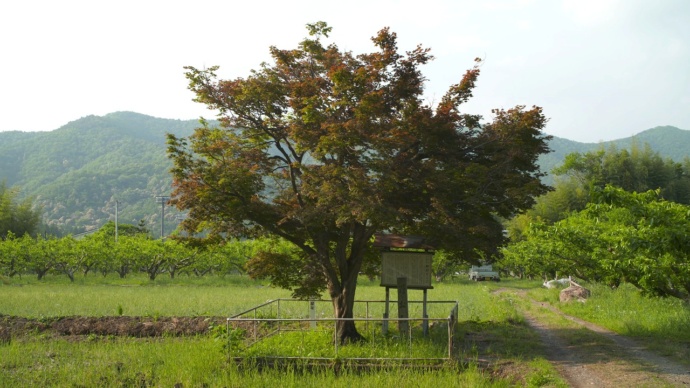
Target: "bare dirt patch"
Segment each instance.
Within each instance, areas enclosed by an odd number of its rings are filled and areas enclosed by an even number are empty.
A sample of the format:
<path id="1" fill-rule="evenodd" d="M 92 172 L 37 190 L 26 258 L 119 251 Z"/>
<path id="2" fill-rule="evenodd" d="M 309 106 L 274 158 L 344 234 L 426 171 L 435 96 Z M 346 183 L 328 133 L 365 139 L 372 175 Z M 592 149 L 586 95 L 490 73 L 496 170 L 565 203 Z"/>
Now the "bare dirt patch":
<path id="1" fill-rule="evenodd" d="M 138 317 L 122 316 L 100 317 L 82 317 L 78 316 L 43 319 L 32 319 L 10 316 L 0 316 L 0 334 L 8 339 L 32 333 L 45 333 L 57 336 L 82 336 L 89 335 L 112 336 L 145 337 L 178 336 L 186 336 L 204 334 L 214 325 L 225 324 L 227 318 L 215 317 Z"/>
<path id="2" fill-rule="evenodd" d="M 542 308 L 569 320 L 575 324 L 574 328 L 566 328 L 545 322 L 537 312 L 523 311 L 527 324 L 538 333 L 544 347 L 545 356 L 559 371 L 572 387 L 668 386 L 690 386 L 690 369 L 667 358 L 651 352 L 634 340 L 575 317 L 569 316 L 549 304 L 528 299 L 536 309 Z M 516 292 L 521 297 L 527 299 L 525 292 Z M 502 289 L 497 292 L 515 292 L 506 289 Z"/>

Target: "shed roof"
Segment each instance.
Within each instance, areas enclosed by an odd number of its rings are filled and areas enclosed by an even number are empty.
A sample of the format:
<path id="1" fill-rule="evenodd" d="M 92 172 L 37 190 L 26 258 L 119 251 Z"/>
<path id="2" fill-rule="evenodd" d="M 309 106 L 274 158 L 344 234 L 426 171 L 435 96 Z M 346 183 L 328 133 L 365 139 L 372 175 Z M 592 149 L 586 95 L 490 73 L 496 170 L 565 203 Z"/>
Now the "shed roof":
<path id="1" fill-rule="evenodd" d="M 385 248 L 399 248 L 418 249 L 433 250 L 435 249 L 424 236 L 409 235 L 387 234 L 375 234 L 374 247 Z"/>

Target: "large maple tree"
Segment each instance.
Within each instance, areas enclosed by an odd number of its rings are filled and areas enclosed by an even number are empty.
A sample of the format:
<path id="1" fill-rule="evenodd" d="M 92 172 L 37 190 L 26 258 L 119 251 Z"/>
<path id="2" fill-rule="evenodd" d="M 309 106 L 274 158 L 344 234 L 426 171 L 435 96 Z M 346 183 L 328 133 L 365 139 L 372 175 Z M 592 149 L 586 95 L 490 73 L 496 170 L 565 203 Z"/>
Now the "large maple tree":
<path id="1" fill-rule="evenodd" d="M 331 30 L 323 21 L 308 25 L 309 36 L 294 49 L 282 50 L 271 46 L 272 64 L 265 63 L 245 78 L 222 80 L 216 75 L 217 67 L 205 69 L 186 67 L 189 86 L 198 101 L 219 112 L 217 127 L 205 122 L 188 138 L 168 137 L 168 155 L 173 161 L 174 190 L 171 203 L 190 212 L 183 225 L 190 230 L 203 229 L 225 237 L 274 235 L 291 242 L 301 254 L 288 256 L 268 252 L 256 255 L 249 263 L 250 275 L 270 278 L 276 285 L 292 288 L 296 296 L 309 296 L 326 288 L 333 301 L 335 318 L 352 318 L 357 278 L 374 233 L 384 231 L 423 234 L 438 246 L 470 260 L 476 252 L 494 253 L 504 237 L 498 217 L 507 217 L 532 205 L 534 196 L 546 192 L 536 161 L 539 155 L 548 151 L 547 137 L 541 131 L 547 121 L 539 107 L 495 110 L 493 122 L 480 125 L 481 116 L 462 113 L 459 107 L 469 99 L 480 71 L 478 62 L 433 106 L 422 101 L 425 78 L 419 68 L 433 59 L 428 49 L 420 46 L 406 53 L 399 53 L 395 34 L 385 27 L 372 38 L 376 51 L 358 55 L 323 42 Z M 352 321 L 342 320 L 338 327 L 338 337 L 343 343 L 361 338 Z"/>

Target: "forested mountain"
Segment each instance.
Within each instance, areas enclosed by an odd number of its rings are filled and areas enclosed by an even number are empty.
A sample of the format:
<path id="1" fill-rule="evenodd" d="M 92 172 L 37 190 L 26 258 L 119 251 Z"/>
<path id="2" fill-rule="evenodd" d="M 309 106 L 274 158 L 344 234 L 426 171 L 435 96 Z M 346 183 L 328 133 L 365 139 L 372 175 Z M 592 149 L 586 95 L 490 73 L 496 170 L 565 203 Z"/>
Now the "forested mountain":
<path id="1" fill-rule="evenodd" d="M 168 171 L 171 165 L 165 154 L 165 132 L 183 136 L 190 134 L 199 123 L 195 120 L 186 121 L 161 119 L 130 112 L 118 112 L 102 116 L 88 116 L 69 123 L 54 131 L 33 133 L 7 132 L 0 133 L 0 180 L 5 180 L 8 186 L 19 186 L 22 196 L 32 196 L 37 204 L 42 205 L 45 223 L 75 232 L 96 228 L 115 217 L 115 201 L 119 201 L 119 221 L 137 224 L 142 218 L 153 231 L 160 222 L 160 205 L 155 204 L 155 196 L 169 194 L 171 181 Z M 175 213 L 167 209 L 166 221 L 171 228 Z"/>
<path id="2" fill-rule="evenodd" d="M 550 141 L 550 146 L 553 151 L 549 155 L 544 155 L 540 158 L 539 163 L 543 171 L 549 172 L 555 167 L 561 165 L 566 155 L 575 152 L 584 153 L 602 148 L 607 149 L 614 147 L 618 149 L 629 149 L 634 145 L 643 148 L 647 144 L 664 159 L 671 159 L 677 162 L 683 162 L 685 158 L 690 157 L 690 130 L 685 130 L 670 126 L 661 126 L 646 130 L 631 137 L 610 141 L 595 143 L 582 143 L 561 138 L 555 137 Z"/>
<path id="3" fill-rule="evenodd" d="M 161 206 L 155 202 L 155 196 L 170 194 L 171 177 L 168 171 L 171 165 L 166 156 L 165 133 L 172 133 L 178 136 L 188 136 L 199 124 L 197 120 L 186 121 L 156 118 L 132 112 L 117 112 L 101 116 L 89 116 L 76 120 L 50 132 L 0 132 L 0 182 L 4 180 L 7 186 L 18 186 L 22 197 L 31 196 L 43 209 L 44 219 L 47 224 L 75 233 L 99 227 L 115 217 L 115 201 L 119 201 L 119 222 L 135 224 L 143 219 L 150 230 L 159 231 Z M 598 143 L 581 143 L 556 137 L 549 143 L 553 152 L 540 158 L 541 169 L 547 172 L 561 164 L 568 153 L 578 152 L 582 153 L 613 145 L 620 149 L 648 144 L 663 157 L 681 161 L 690 155 L 690 131 L 667 126 L 650 129 L 630 138 Z M 166 231 L 176 226 L 174 209 L 166 207 Z"/>

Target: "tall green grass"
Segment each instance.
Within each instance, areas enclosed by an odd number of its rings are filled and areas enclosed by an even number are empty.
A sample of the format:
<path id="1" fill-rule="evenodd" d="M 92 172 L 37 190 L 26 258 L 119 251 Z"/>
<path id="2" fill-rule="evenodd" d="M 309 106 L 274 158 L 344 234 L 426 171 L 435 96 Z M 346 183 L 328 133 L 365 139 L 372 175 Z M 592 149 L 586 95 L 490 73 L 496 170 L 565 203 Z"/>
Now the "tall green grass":
<path id="1" fill-rule="evenodd" d="M 32 278 L 6 280 L 0 287 L 0 314 L 33 318 L 77 315 L 84 316 L 111 316 L 116 315 L 139 316 L 229 316 L 255 306 L 269 299 L 290 297 L 289 291 L 273 288 L 264 283 L 255 281 L 243 276 L 210 277 L 200 278 L 191 277 L 165 278 L 151 282 L 144 276 L 140 275 L 121 279 L 115 276 L 104 277 L 96 276 L 80 277 L 73 283 L 66 282 L 60 277 L 50 277 L 40 282 Z"/>
<path id="2" fill-rule="evenodd" d="M 33 277 L 5 279 L 0 285 L 0 314 L 34 318 L 78 315 L 85 316 L 107 316 L 116 315 L 139 316 L 231 316 L 272 299 L 290 298 L 290 292 L 239 275 L 222 277 L 208 276 L 203 278 L 180 276 L 173 280 L 163 277 L 150 282 L 143 274 L 122 279 L 115 276 L 102 277 L 95 275 L 79 277 L 72 283 L 62 276 L 49 276 L 40 282 Z M 502 301 L 488 293 L 499 284 L 491 283 L 475 283 L 464 279 L 443 283 L 435 283 L 433 289 L 428 290 L 428 301 L 457 301 L 459 305 L 459 320 L 494 320 L 519 319 L 519 314 Z M 361 300 L 383 301 L 385 297 L 385 288 L 379 286 L 379 282 L 361 278 L 357 290 L 356 299 Z M 449 316 L 451 305 L 430 303 L 428 307 L 428 317 L 443 318 Z M 319 316 L 332 316 L 332 307 L 328 301 L 328 295 L 321 296 L 326 302 L 319 303 Z M 369 317 L 383 317 L 384 303 L 370 303 Z M 422 317 L 422 303 L 412 303 L 410 307 L 410 317 Z M 422 301 L 422 291 L 410 289 L 408 297 L 412 301 Z M 300 309 L 306 313 L 306 303 L 291 308 L 284 302 L 283 307 L 285 315 L 289 308 Z M 357 315 L 365 316 L 365 304 L 357 304 Z M 397 300 L 396 289 L 390 289 L 390 300 Z M 398 313 L 395 303 L 391 302 L 391 317 Z"/>
<path id="3" fill-rule="evenodd" d="M 423 371 L 403 369 L 393 371 L 361 372 L 346 369 L 337 374 L 328 369 L 310 372 L 247 369 L 238 370 L 226 361 L 221 342 L 210 336 L 187 338 L 136 339 L 88 337 L 77 340 L 54 339 L 44 335 L 15 338 L 8 344 L 0 345 L 0 386 L 173 386 L 179 382 L 184 386 L 351 386 L 355 384 L 362 386 L 511 386 L 517 382 L 528 386 L 559 385 L 561 381 L 552 367 L 543 365 L 538 340 L 526 326 L 510 298 L 503 298 L 490 293 L 498 287 L 524 287 L 524 282 L 476 283 L 461 278 L 437 284 L 427 294 L 430 301 L 458 301 L 459 320 L 456 333 L 459 357 L 465 361 L 479 360 L 486 357 L 503 360 L 518 367 L 523 376 L 503 375 L 499 378 L 493 378 L 472 367 L 466 370 Z M 33 317 L 130 315 L 135 316 L 230 316 L 271 299 L 288 298 L 290 293 L 241 276 L 195 278 L 183 276 L 174 279 L 160 278 L 153 282 L 140 275 L 126 278 L 89 276 L 71 283 L 60 277 L 51 277 L 39 282 L 34 278 L 4 279 L 0 285 L 0 314 Z M 373 342 L 371 346 L 386 345 L 378 348 L 385 357 L 409 356 L 409 349 L 405 341 L 374 337 L 362 330 Z M 384 301 L 386 291 L 375 281 L 360 279 L 356 296 L 358 300 Z M 436 357 L 445 350 L 437 342 L 422 345 L 412 353 L 414 357 Z M 308 313 L 306 302 L 281 303 L 281 316 L 293 311 L 306 317 Z M 452 304 L 430 304 L 428 314 L 432 318 L 448 318 Z M 340 349 L 339 357 L 347 357 L 372 350 L 353 346 Z M 383 303 L 370 303 L 369 317 L 383 317 Z M 327 301 L 319 303 L 318 316 L 332 317 L 332 306 Z M 410 317 L 421 317 L 421 304 L 411 304 Z M 422 299 L 422 291 L 410 290 L 409 299 L 416 302 Z M 330 348 L 333 344 L 328 333 L 318 344 Z M 357 315 L 364 316 L 367 305 L 359 303 Z M 397 315 L 396 305 L 391 303 L 391 318 Z M 390 299 L 397 299 L 397 290 L 391 290 Z M 265 314 L 273 316 L 278 313 L 275 309 Z M 301 346 L 305 350 L 317 348 Z"/>
<path id="4" fill-rule="evenodd" d="M 401 337 L 397 335 L 383 336 L 379 333 L 373 336 L 365 334 L 366 338 L 363 342 L 335 348 L 332 330 L 319 331 L 283 332 L 267 338 L 240 352 L 232 355 L 247 357 L 289 357 L 342 359 L 349 358 L 387 359 L 394 358 L 444 359 L 448 357 L 446 333 L 433 333 L 428 337 L 424 337 L 418 329 L 410 341 L 405 336 Z"/>
<path id="5" fill-rule="evenodd" d="M 510 381 L 492 378 L 474 368 L 459 370 L 455 368 L 432 370 L 401 369 L 377 371 L 358 371 L 346 368 L 337 371 L 328 367 L 318 368 L 307 373 L 299 369 L 275 370 L 260 370 L 256 368 L 238 368 L 234 363 L 228 363 L 218 350 L 217 343 L 208 338 L 169 338 L 158 340 L 111 339 L 84 341 L 51 340 L 35 338 L 0 346 L 0 386 L 57 386 L 140 387 L 145 386 L 172 387 L 178 384 L 185 387 L 217 386 L 236 387 L 301 387 L 318 386 L 341 387 L 379 387 L 386 386 L 409 387 L 431 387 L 448 386 L 471 387 L 510 387 Z"/>

